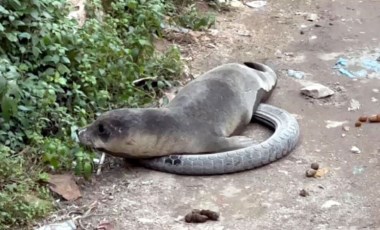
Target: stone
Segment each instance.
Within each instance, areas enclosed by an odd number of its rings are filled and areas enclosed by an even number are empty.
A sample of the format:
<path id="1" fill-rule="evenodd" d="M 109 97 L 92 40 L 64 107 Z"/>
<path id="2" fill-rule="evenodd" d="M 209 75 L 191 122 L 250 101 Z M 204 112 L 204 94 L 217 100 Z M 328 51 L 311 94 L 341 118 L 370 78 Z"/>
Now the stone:
<path id="1" fill-rule="evenodd" d="M 342 205 L 338 202 L 333 200 L 329 200 L 327 201 L 322 205 L 322 209 L 328 209 L 334 206 L 338 206 Z"/>
<path id="2" fill-rule="evenodd" d="M 64 222 L 59 223 L 55 223 L 43 226 L 37 229 L 38 230 L 76 230 L 77 228 L 74 221 L 73 220 L 69 220 Z"/>
<path id="3" fill-rule="evenodd" d="M 354 99 L 351 99 L 350 104 L 350 108 L 349 106 L 348 111 L 354 111 L 359 110 L 361 105 L 360 106 L 360 102 Z"/>
<path id="4" fill-rule="evenodd" d="M 354 146 L 351 148 L 351 152 L 356 154 L 360 154 L 361 152 L 361 151 L 358 147 Z"/>
<path id="5" fill-rule="evenodd" d="M 334 94 L 334 91 L 327 87 L 321 84 L 317 83 L 313 83 L 301 89 L 301 93 L 307 96 L 318 99 L 321 98 L 323 98 L 331 96 Z"/>
<path id="6" fill-rule="evenodd" d="M 260 8 L 266 5 L 268 3 L 265 1 L 253 1 L 251 2 L 246 2 L 245 4 L 250 7 L 253 8 Z"/>
<path id="7" fill-rule="evenodd" d="M 318 19 L 318 15 L 313 13 L 308 14 L 306 16 L 306 20 L 311 21 L 316 21 Z"/>

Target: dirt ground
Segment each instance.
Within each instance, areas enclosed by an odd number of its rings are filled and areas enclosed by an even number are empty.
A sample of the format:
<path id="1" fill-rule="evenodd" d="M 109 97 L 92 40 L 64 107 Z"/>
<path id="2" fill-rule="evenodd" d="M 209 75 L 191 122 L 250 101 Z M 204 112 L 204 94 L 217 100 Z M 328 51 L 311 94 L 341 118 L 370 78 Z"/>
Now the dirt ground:
<path id="1" fill-rule="evenodd" d="M 316 0 L 270 0 L 266 6 L 256 9 L 244 6 L 218 16 L 215 28 L 208 33 L 192 35 L 194 41 L 189 44 L 181 43 L 181 50 L 189 65 L 190 72 L 195 76 L 221 64 L 238 61 L 263 61 L 275 69 L 279 76 L 278 85 L 268 103 L 284 109 L 295 115 L 300 124 L 301 138 L 299 145 L 290 155 L 279 161 L 258 169 L 230 175 L 200 177 L 171 175 L 138 167 L 117 166 L 104 172 L 90 183 L 82 187 L 82 198 L 67 208 L 96 203 L 96 207 L 87 218 L 82 219 L 82 225 L 90 229 L 102 222 L 109 222 L 117 229 L 172 229 L 233 230 L 260 229 L 380 229 L 380 136 L 378 132 L 380 124 L 366 124 L 359 128 L 353 126 L 359 115 L 380 113 L 380 78 L 353 80 L 338 73 L 333 67 L 338 57 L 358 55 L 367 52 L 376 52 L 380 57 L 380 0 Z M 320 83 L 333 89 L 335 93 L 332 97 L 324 99 L 310 99 L 300 94 L 301 85 L 300 81 L 287 75 L 287 69 L 304 71 L 306 80 Z M 197 224 L 186 224 L 182 218 L 194 208 L 220 211 L 220 220 Z M 318 162 L 322 168 L 328 169 L 328 173 L 319 178 L 306 178 L 305 172 L 313 162 Z M 344 130 L 341 125 L 331 128 L 326 127 L 328 121 L 346 121 L 349 129 Z M 348 111 L 352 99 L 359 101 L 361 106 L 357 111 Z M 307 21 L 303 13 L 315 13 L 319 18 L 315 21 Z M 268 136 L 263 128 L 254 127 L 262 140 Z M 358 155 L 351 152 L 352 146 L 356 146 L 362 151 Z M 299 195 L 301 189 L 307 190 L 310 195 L 305 197 Z"/>

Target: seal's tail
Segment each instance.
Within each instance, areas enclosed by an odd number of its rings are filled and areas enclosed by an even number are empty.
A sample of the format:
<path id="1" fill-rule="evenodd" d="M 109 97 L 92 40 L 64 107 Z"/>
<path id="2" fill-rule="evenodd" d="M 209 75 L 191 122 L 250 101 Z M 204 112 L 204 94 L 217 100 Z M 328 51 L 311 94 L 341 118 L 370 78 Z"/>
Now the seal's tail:
<path id="1" fill-rule="evenodd" d="M 244 62 L 244 65 L 255 70 L 257 70 L 257 72 L 259 76 L 262 80 L 260 83 L 261 83 L 261 87 L 266 91 L 268 92 L 269 96 L 275 87 L 277 83 L 277 76 L 274 70 L 268 66 L 264 64 L 255 62 Z"/>

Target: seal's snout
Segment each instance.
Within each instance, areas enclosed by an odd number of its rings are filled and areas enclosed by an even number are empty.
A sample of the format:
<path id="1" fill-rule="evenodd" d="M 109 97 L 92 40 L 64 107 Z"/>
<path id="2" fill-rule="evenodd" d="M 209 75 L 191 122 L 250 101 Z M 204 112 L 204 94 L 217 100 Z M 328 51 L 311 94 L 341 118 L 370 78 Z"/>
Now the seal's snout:
<path id="1" fill-rule="evenodd" d="M 84 145 L 91 145 L 91 141 L 89 139 L 88 135 L 86 131 L 87 131 L 87 128 L 80 128 L 76 130 L 76 133 L 78 137 L 80 143 Z"/>

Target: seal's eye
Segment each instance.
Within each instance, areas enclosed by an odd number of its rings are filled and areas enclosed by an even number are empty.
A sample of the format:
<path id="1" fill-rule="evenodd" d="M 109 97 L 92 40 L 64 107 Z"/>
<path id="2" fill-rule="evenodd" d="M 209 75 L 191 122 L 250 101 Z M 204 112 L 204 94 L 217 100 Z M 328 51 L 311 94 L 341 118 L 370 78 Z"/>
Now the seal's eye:
<path id="1" fill-rule="evenodd" d="M 99 134 L 105 134 L 106 132 L 106 130 L 103 124 L 99 124 L 98 126 L 98 130 Z"/>

